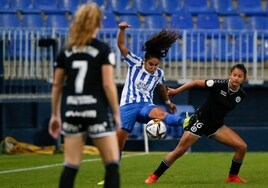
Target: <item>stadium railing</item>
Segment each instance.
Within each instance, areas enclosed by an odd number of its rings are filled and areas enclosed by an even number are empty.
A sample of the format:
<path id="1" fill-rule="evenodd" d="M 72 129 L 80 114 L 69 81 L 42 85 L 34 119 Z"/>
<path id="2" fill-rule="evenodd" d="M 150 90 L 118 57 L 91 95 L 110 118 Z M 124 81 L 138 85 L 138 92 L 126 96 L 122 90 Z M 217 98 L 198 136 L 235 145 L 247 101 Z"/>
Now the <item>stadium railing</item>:
<path id="1" fill-rule="evenodd" d="M 268 67 L 267 63 L 268 55 L 268 31 L 250 31 L 244 32 L 236 31 L 202 30 L 182 30 L 181 36 L 169 51 L 167 56 L 159 66 L 165 71 L 167 81 L 175 81 L 179 83 L 184 83 L 190 80 L 201 78 L 226 78 L 230 67 L 236 63 L 244 63 L 249 70 L 248 79 L 250 84 L 261 84 L 268 79 Z M 1 98 L 7 98 L 27 96 L 49 96 L 54 69 L 53 67 L 56 56 L 58 52 L 64 45 L 66 41 L 68 30 L 64 29 L 26 29 L 0 28 L 1 48 L 2 57 L 0 61 L 0 65 L 3 71 L 1 90 Z M 98 37 L 108 43 L 112 48 L 116 56 L 116 81 L 123 84 L 127 71 L 127 66 L 123 61 L 122 57 L 116 45 L 116 37 L 117 29 L 102 29 Z M 127 34 L 128 48 L 142 56 L 141 45 L 147 40 L 149 36 L 159 31 L 156 29 L 128 29 Z"/>

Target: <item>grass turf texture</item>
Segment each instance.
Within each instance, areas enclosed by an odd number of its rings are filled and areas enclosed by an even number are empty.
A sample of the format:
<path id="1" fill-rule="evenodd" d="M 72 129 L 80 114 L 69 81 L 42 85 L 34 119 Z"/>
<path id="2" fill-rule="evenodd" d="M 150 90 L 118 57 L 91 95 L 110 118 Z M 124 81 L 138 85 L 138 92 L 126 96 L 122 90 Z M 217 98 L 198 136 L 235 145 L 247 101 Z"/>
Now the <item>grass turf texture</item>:
<path id="1" fill-rule="evenodd" d="M 229 152 L 224 153 L 220 152 L 200 153 L 188 153 L 180 159 L 176 161 L 173 165 L 155 184 L 149 185 L 144 184 L 144 181 L 147 177 L 159 164 L 166 153 L 152 153 L 148 154 L 138 153 L 132 153 L 126 152 L 121 162 L 121 187 L 134 188 L 144 187 L 167 188 L 187 187 L 188 188 L 237 188 L 241 187 L 252 188 L 266 188 L 268 184 L 267 171 L 268 157 L 268 153 L 260 152 L 248 152 L 240 172 L 241 177 L 250 181 L 243 184 L 227 183 L 225 182 L 230 166 L 233 153 Z M 58 154 L 47 156 L 24 156 L 6 155 L 0 154 L 0 182 L 1 188 L 48 188 L 57 187 L 59 177 L 62 167 L 63 156 Z M 84 160 L 80 167 L 80 171 L 76 179 L 76 188 L 86 188 L 103 187 L 96 184 L 102 179 L 104 170 L 98 155 L 84 155 Z"/>

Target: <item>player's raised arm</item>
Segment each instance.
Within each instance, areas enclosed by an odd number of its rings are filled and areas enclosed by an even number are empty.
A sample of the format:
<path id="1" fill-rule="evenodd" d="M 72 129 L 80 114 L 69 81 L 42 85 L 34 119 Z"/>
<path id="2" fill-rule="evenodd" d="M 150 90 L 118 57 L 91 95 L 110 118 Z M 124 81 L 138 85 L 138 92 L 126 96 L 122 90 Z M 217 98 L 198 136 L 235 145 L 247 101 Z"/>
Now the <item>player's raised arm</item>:
<path id="1" fill-rule="evenodd" d="M 125 44 L 125 29 L 129 27 L 130 25 L 126 22 L 121 22 L 119 25 L 119 29 L 118 33 L 117 44 L 120 51 L 123 56 L 126 57 L 128 53 L 128 49 Z"/>

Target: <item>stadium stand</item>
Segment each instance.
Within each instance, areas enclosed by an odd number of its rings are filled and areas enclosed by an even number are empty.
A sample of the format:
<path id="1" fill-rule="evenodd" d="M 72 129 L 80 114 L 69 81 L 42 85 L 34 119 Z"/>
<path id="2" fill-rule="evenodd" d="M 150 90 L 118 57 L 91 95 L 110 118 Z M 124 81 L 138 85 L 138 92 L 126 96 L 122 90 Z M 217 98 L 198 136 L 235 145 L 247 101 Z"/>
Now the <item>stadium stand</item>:
<path id="1" fill-rule="evenodd" d="M 213 7 L 211 7 L 207 0 L 184 0 L 184 9 L 194 15 L 196 15 L 200 13 L 209 13 L 214 12 L 214 11 Z"/>
<path id="2" fill-rule="evenodd" d="M 264 15 L 265 13 L 264 9 L 263 9 L 261 4 L 261 0 L 237 0 L 237 9 L 238 13 L 242 14 L 251 15 Z"/>
<path id="3" fill-rule="evenodd" d="M 234 8 L 233 1 L 231 0 L 211 0 L 211 5 L 214 9 L 217 14 L 221 16 L 236 15 L 238 15 L 238 13 L 236 9 Z"/>
<path id="4" fill-rule="evenodd" d="M 132 14 L 137 15 L 137 11 L 134 3 L 129 0 L 119 0 L 121 1 L 115 0 L 111 0 L 111 7 L 113 12 L 118 15 L 130 15 L 128 14 L 134 15 Z"/>
<path id="5" fill-rule="evenodd" d="M 247 28 L 248 31 L 258 31 L 258 37 L 260 38 L 265 37 L 263 38 L 267 38 L 268 36 L 267 32 L 264 32 L 268 30 L 268 20 L 266 16 L 262 16 L 256 15 L 258 16 L 252 16 L 248 17 Z"/>
<path id="6" fill-rule="evenodd" d="M 105 11 L 104 14 L 103 24 L 103 28 L 117 28 L 118 23 L 117 25 L 116 15 L 115 17 L 114 13 L 107 11 Z"/>
<path id="7" fill-rule="evenodd" d="M 48 14 L 45 23 L 47 28 L 63 28 L 67 29 L 69 24 L 68 25 L 68 21 L 65 15 L 53 14 Z"/>
<path id="8" fill-rule="evenodd" d="M 59 9 L 58 2 L 57 0 L 34 0 L 36 8 L 36 9 L 45 14 L 63 14 L 64 12 Z"/>
<path id="9" fill-rule="evenodd" d="M 229 33 L 229 34 L 235 36 L 240 34 L 238 33 L 245 32 L 246 32 L 246 24 L 243 17 L 234 15 L 235 16 L 228 16 L 224 17 L 223 21 L 222 26 L 223 31 L 225 31 Z"/>
<path id="10" fill-rule="evenodd" d="M 159 15 L 146 15 L 148 16 L 144 16 L 144 28 L 149 29 L 158 29 L 167 28 L 169 24 L 168 25 L 168 21 L 167 21 L 165 16 Z"/>
<path id="11" fill-rule="evenodd" d="M 213 38 L 212 42 L 212 46 L 214 59 L 220 62 L 231 61 L 233 57 L 232 54 L 233 50 L 233 46 L 229 39 L 230 38 L 224 37 Z"/>
<path id="12" fill-rule="evenodd" d="M 176 14 L 178 12 L 183 10 L 183 1 L 181 0 L 172 1 L 168 0 L 161 0 L 161 1 L 163 12 L 164 13 L 168 15 Z"/>
<path id="13" fill-rule="evenodd" d="M 44 20 L 43 19 L 41 15 L 39 14 L 25 14 L 24 16 L 23 14 L 22 23 L 22 27 L 32 29 L 34 29 L 32 28 L 37 29 L 44 28 L 45 26 Z"/>
<path id="14" fill-rule="evenodd" d="M 159 0 L 135 0 L 134 3 L 135 3 L 135 7 L 136 7 L 139 14 L 144 15 L 158 15 L 156 14 L 161 15 L 162 13 L 162 8 Z"/>
<path id="15" fill-rule="evenodd" d="M 73 14 L 76 10 L 80 4 L 81 3 L 77 0 L 59 0 L 58 3 L 58 7 L 60 10 L 70 14 Z"/>
<path id="16" fill-rule="evenodd" d="M 171 20 L 170 23 L 171 27 L 177 28 L 181 31 L 182 30 L 190 30 L 194 29 L 194 25 L 193 21 L 192 16 L 189 12 L 184 11 L 180 11 L 175 14 L 172 14 L 170 20 Z"/>
<path id="17" fill-rule="evenodd" d="M 14 9 L 13 10 L 11 4 L 9 0 L 1 0 L 0 3 L 0 11 L 1 15 L 3 13 L 14 13 L 15 12 Z"/>
<path id="18" fill-rule="evenodd" d="M 36 8 L 32 0 L 10 0 L 11 7 L 14 11 L 19 12 L 24 14 L 33 13 L 39 13 L 39 12 Z"/>
<path id="19" fill-rule="evenodd" d="M 220 24 L 218 16 L 216 13 L 211 13 L 209 14 L 198 14 L 197 17 L 197 30 L 202 30 L 202 32 L 209 37 L 214 37 L 218 36 L 220 28 Z"/>
<path id="20" fill-rule="evenodd" d="M 0 27 L 9 28 L 14 28 L 19 27 L 21 26 L 21 22 L 18 16 L 14 13 L 2 13 L 0 16 Z"/>
<path id="21" fill-rule="evenodd" d="M 143 27 L 142 24 L 141 20 L 140 19 L 137 15 L 122 15 L 119 17 L 119 21 L 118 21 L 119 23 L 123 21 L 125 21 L 131 25 L 130 29 L 131 28 L 133 28 L 138 29 Z"/>

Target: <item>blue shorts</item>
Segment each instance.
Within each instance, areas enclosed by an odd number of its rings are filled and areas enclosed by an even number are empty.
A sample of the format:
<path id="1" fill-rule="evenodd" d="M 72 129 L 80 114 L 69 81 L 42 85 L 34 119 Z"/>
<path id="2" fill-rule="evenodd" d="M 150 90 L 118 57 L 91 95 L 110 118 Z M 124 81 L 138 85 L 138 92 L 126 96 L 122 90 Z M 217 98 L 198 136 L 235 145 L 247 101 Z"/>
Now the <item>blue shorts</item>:
<path id="1" fill-rule="evenodd" d="M 122 122 L 122 129 L 126 130 L 127 132 L 131 133 L 136 122 L 142 123 L 146 123 L 150 120 L 149 115 L 152 109 L 156 107 L 158 107 L 154 104 L 149 102 L 146 102 L 142 103 L 134 103 L 125 105 L 120 107 L 121 118 Z"/>

